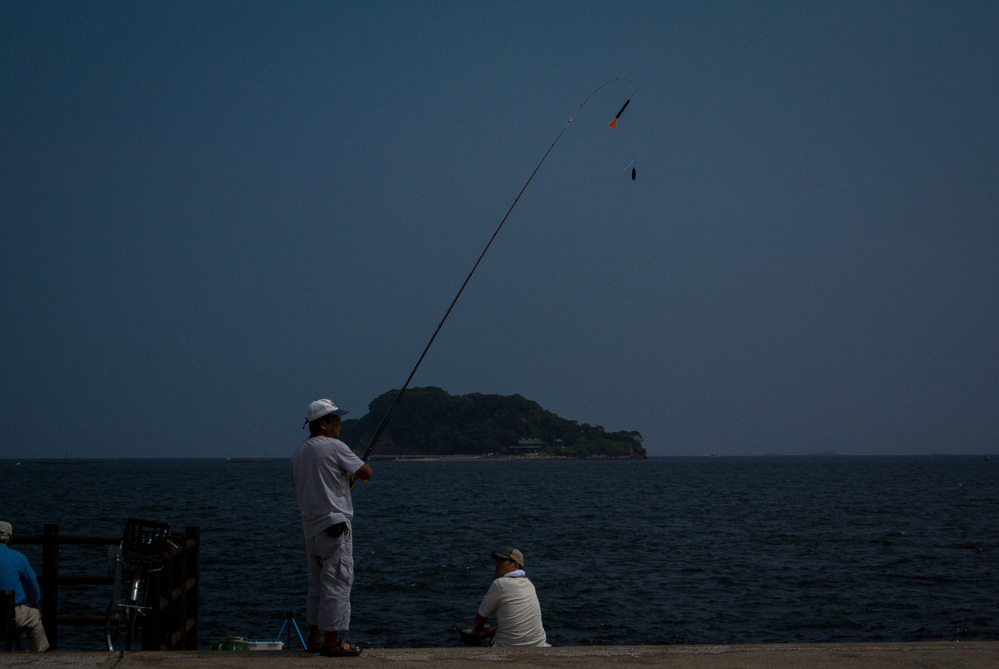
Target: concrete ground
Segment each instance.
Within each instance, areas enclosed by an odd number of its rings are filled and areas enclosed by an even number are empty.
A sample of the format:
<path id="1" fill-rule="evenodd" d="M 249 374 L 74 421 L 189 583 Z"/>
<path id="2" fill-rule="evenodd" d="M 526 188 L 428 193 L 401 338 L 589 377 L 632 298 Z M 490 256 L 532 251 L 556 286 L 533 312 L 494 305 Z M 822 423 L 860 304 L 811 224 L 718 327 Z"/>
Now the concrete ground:
<path id="1" fill-rule="evenodd" d="M 999 641 L 959 642 L 803 644 L 707 646 L 622 646 L 503 649 L 473 648 L 368 649 L 356 658 L 324 658 L 299 651 L 196 651 L 111 653 L 62 651 L 40 654 L 0 652 L 0 667 L 59 667 L 87 669 L 129 669 L 234 668 L 267 669 L 355 666 L 359 668 L 388 667 L 395 669 L 462 668 L 497 669 L 501 666 L 532 668 L 572 667 L 577 669 L 612 666 L 616 669 L 632 667 L 674 667 L 688 669 L 778 669 L 786 668 L 837 669 L 951 668 L 992 669 L 999 667 Z"/>

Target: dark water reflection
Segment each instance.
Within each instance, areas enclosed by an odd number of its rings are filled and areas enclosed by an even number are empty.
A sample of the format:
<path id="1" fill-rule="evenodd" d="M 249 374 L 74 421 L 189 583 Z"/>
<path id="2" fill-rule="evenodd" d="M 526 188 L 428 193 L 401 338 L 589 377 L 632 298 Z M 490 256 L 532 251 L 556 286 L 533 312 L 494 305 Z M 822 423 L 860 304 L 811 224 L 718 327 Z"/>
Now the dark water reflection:
<path id="1" fill-rule="evenodd" d="M 540 597 L 550 641 L 555 644 L 674 644 L 987 639 L 999 637 L 999 464 L 976 457 L 673 458 L 615 462 L 375 462 L 376 480 L 355 490 L 355 582 L 351 638 L 366 645 L 397 647 L 458 645 L 454 626 L 469 626 L 491 577 L 490 550 L 510 544 L 523 550 Z M 275 635 L 290 608 L 304 628 L 305 577 L 302 536 L 286 460 L 235 462 L 215 460 L 121 460 L 75 465 L 2 462 L 2 514 L 22 533 L 40 533 L 44 522 L 58 522 L 62 534 L 115 534 L 129 515 L 202 527 L 201 643 L 230 634 L 262 638 Z M 102 613 L 109 595 L 100 587 L 61 590 L 63 612 Z M 63 550 L 63 570 L 92 573 L 105 557 L 101 548 Z M 61 648 L 99 648 L 99 629 L 60 628 Z M 35 547 L 22 547 L 38 568 L 42 562 Z"/>

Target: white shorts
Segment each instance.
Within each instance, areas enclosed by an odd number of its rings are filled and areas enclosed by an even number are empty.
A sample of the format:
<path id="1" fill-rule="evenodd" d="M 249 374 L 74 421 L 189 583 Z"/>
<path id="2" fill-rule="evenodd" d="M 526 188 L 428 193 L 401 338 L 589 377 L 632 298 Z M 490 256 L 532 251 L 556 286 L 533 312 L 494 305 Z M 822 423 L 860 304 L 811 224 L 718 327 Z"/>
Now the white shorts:
<path id="1" fill-rule="evenodd" d="M 307 621 L 309 625 L 315 625 L 322 631 L 345 631 L 349 629 L 350 617 L 350 604 L 349 597 L 353 579 L 352 532 L 348 531 L 334 539 L 323 532 L 307 540 L 308 576 Z"/>

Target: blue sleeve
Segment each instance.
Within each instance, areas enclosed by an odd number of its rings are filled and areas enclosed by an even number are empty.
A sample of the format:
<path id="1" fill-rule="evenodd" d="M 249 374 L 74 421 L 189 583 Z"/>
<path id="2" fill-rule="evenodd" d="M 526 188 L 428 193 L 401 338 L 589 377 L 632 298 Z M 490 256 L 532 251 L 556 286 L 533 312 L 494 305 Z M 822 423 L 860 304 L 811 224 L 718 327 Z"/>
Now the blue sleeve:
<path id="1" fill-rule="evenodd" d="M 21 574 L 21 580 L 22 586 L 25 592 L 26 601 L 32 604 L 38 604 L 41 599 L 41 594 L 36 575 L 27 559 L 22 556 L 23 568 Z"/>

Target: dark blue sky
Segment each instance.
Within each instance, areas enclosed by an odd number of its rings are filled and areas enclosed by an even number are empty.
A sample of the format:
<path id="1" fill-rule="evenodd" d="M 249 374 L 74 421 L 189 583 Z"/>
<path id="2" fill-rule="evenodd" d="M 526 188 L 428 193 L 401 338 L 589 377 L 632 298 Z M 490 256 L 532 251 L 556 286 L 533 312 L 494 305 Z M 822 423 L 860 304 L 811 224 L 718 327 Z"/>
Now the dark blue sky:
<path id="1" fill-rule="evenodd" d="M 294 446 L 308 401 L 328 396 L 359 418 L 374 397 L 403 383 L 455 292 L 531 171 L 579 104 L 604 81 L 625 76 L 639 89 L 616 131 L 605 126 L 634 88 L 622 81 L 604 87 L 579 113 L 516 207 L 412 382 L 458 393 L 520 393 L 565 418 L 644 433 L 651 455 L 742 454 L 827 450 L 855 453 L 999 453 L 999 48 L 997 3 L 599 2 L 134 3 L 0 2 L 0 217 L 0 457 L 282 456 Z M 638 180 L 626 169 L 635 156 Z"/>

